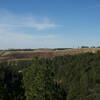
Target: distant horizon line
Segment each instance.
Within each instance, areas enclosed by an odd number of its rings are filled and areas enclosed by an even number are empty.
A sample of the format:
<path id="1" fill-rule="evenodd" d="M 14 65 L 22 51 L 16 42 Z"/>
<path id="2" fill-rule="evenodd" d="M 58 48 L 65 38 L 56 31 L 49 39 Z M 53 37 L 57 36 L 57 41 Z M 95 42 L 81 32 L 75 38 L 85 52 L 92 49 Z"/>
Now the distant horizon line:
<path id="1" fill-rule="evenodd" d="M 76 47 L 64 47 L 52 48 L 12 48 L 4 49 L 0 49 L 0 51 L 3 50 L 44 50 L 49 49 L 54 50 L 59 49 L 57 50 L 67 49 L 71 49 L 84 48 L 100 48 L 100 46 L 80 46 Z"/>

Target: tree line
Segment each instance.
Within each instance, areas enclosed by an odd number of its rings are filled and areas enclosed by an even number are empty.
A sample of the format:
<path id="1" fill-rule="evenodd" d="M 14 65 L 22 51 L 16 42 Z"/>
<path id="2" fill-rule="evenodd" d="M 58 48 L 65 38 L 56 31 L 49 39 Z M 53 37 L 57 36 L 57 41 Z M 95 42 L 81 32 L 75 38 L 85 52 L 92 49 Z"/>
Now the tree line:
<path id="1" fill-rule="evenodd" d="M 0 65 L 0 100 L 99 100 L 100 98 L 100 52 L 98 52 L 94 54 L 93 53 L 89 53 L 73 55 L 68 55 L 55 57 L 51 59 L 43 59 L 34 58 L 34 60 L 30 61 L 26 61 L 20 62 L 16 64 L 15 62 L 12 62 L 8 64 L 7 62 L 1 62 Z"/>

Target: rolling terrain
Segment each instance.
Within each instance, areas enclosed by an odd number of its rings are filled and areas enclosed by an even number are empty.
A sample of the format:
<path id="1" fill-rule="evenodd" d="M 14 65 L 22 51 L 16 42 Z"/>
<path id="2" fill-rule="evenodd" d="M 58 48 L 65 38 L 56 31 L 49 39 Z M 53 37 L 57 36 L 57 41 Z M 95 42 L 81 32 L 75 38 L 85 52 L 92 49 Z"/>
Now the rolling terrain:
<path id="1" fill-rule="evenodd" d="M 73 55 L 74 54 L 84 53 L 89 52 L 96 53 L 94 52 L 100 51 L 100 48 L 77 48 L 75 49 L 66 49 L 62 50 L 50 49 L 44 49 L 30 50 L 25 51 L 23 50 L 16 50 L 18 51 L 13 50 L 9 51 L 11 50 L 6 50 L 0 51 L 0 61 L 16 61 L 27 60 L 31 60 L 35 57 L 38 56 L 36 57 L 43 58 L 51 58 L 57 56 L 61 56 L 69 54 Z"/>

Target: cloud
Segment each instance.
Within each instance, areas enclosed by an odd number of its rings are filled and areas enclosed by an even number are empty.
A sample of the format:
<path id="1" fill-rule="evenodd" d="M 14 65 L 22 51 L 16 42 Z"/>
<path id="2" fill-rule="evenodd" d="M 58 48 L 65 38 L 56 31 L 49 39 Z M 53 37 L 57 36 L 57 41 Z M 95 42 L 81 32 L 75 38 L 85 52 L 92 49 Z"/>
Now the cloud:
<path id="1" fill-rule="evenodd" d="M 50 29 L 56 28 L 56 27 L 60 25 L 57 25 L 52 21 L 48 18 L 47 17 L 41 18 L 43 17 L 37 17 L 37 18 L 30 14 L 15 14 L 10 12 L 6 10 L 0 10 L 0 49 L 17 48 L 54 48 L 58 46 L 59 48 L 59 42 L 58 42 L 60 39 L 62 37 L 56 34 L 50 33 L 51 34 L 45 33 L 43 34 L 44 31 Z M 39 33 L 43 30 L 42 34 Z"/>
<path id="2" fill-rule="evenodd" d="M 56 40 L 58 36 L 53 34 L 34 34 L 36 33 L 32 34 L 25 33 L 18 31 L 18 32 L 14 30 L 11 28 L 0 27 L 0 49 L 4 49 L 17 48 L 44 48 L 51 47 L 55 44 L 56 45 L 55 39 Z"/>
<path id="3" fill-rule="evenodd" d="M 61 38 L 62 37 L 56 34 L 28 34 L 22 33 L 18 34 L 20 33 L 14 33 L 13 35 L 13 31 L 3 30 L 1 31 L 4 33 L 0 33 L 0 43 L 1 41 L 0 45 L 0 49 L 4 49 L 19 48 L 55 48 L 63 45 L 59 43 Z"/>
<path id="4" fill-rule="evenodd" d="M 22 27 L 27 28 L 25 27 L 34 29 L 39 30 L 43 30 L 55 28 L 57 25 L 48 18 L 46 17 L 38 19 L 31 15 L 28 16 L 27 14 L 25 15 L 17 15 L 8 11 L 3 11 L 5 12 L 1 11 L 0 12 L 0 27 L 11 28 L 21 28 Z"/>

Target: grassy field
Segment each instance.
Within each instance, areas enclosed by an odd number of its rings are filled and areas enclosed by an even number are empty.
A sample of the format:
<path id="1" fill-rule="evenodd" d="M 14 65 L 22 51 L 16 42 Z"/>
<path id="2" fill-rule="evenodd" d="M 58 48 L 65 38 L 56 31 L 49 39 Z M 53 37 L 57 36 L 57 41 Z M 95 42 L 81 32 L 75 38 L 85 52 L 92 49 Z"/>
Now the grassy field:
<path id="1" fill-rule="evenodd" d="M 100 51 L 100 48 L 78 48 L 74 49 L 67 49 L 61 50 L 47 49 L 42 50 L 44 49 L 35 50 L 25 51 L 19 51 L 21 50 L 17 51 L 13 51 L 15 50 L 9 51 L 5 50 L 7 51 L 0 51 L 0 61 L 14 61 L 27 60 L 31 60 L 35 57 L 38 56 L 40 58 L 51 58 L 57 56 L 61 56 L 69 54 L 74 54 L 83 53 L 90 52 L 94 53 L 98 51 Z"/>

